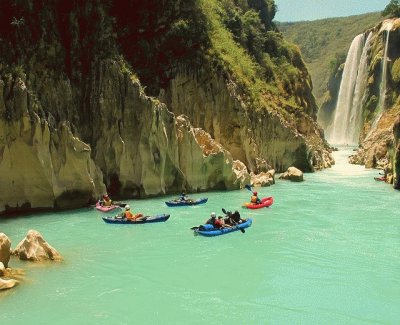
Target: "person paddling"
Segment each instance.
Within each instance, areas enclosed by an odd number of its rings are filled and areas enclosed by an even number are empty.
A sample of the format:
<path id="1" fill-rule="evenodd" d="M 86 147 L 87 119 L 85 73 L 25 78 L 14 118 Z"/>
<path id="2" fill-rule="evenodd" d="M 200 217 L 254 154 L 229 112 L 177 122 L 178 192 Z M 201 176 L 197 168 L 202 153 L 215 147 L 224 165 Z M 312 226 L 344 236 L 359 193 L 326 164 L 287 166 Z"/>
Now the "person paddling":
<path id="1" fill-rule="evenodd" d="M 182 191 L 182 192 L 179 198 L 180 201 L 187 201 L 188 200 L 188 196 L 187 198 L 185 191 Z"/>
<path id="2" fill-rule="evenodd" d="M 258 197 L 258 193 L 254 191 L 252 196 L 251 197 L 251 203 L 254 204 L 260 204 L 262 203 L 260 199 Z"/>
<path id="3" fill-rule="evenodd" d="M 130 206 L 128 205 L 125 206 L 125 211 L 123 213 L 123 217 L 130 221 L 138 221 L 142 220 L 143 216 L 144 215 L 139 213 L 137 214 L 133 214 L 130 210 Z"/>
<path id="4" fill-rule="evenodd" d="M 209 219 L 204 223 L 206 224 L 210 224 L 214 226 L 216 221 L 216 213 L 214 212 L 212 212 Z"/>
<path id="5" fill-rule="evenodd" d="M 103 199 L 101 203 L 99 203 L 103 206 L 110 206 L 112 205 L 112 201 L 108 195 L 109 194 L 104 194 L 102 198 Z"/>

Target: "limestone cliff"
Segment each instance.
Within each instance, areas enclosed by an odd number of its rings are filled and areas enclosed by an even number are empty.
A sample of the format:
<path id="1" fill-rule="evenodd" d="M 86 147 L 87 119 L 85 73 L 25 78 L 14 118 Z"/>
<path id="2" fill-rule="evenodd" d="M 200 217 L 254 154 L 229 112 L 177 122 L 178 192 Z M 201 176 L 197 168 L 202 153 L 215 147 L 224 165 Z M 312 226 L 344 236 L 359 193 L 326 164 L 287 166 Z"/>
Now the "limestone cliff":
<path id="1" fill-rule="evenodd" d="M 33 209 L 54 207 L 58 209 L 80 207 L 88 204 L 94 195 L 98 195 L 105 191 L 105 187 L 102 181 L 102 175 L 92 159 L 90 146 L 74 137 L 67 122 L 60 123 L 57 128 L 51 129 L 46 119 L 41 119 L 34 110 L 28 111 L 28 90 L 23 80 L 19 78 L 5 84 L 0 80 L 0 97 L 0 115 L 11 117 L 7 119 L 0 119 L 0 171 L 2 175 L 0 190 L 0 211 L 11 211 L 15 210 L 24 211 Z"/>
<path id="2" fill-rule="evenodd" d="M 0 2 L 0 168 L 3 175 L 0 188 L 0 213 L 19 212 L 31 209 L 82 207 L 106 190 L 115 198 L 132 198 L 153 196 L 182 191 L 203 191 L 213 189 L 237 189 L 250 181 L 249 171 L 258 173 L 273 168 L 280 171 L 292 165 L 307 171 L 328 167 L 332 162 L 320 128 L 316 123 L 316 107 L 310 78 L 297 48 L 285 42 L 272 22 L 275 8 L 272 0 L 236 2 L 228 1 L 223 13 L 218 1 L 137 0 L 72 2 L 63 0 L 53 3 L 8 0 Z M 235 26 L 234 17 L 240 19 L 239 30 Z M 230 53 L 220 45 L 231 47 L 235 50 Z M 220 42 L 214 37 L 226 37 Z"/>
<path id="3" fill-rule="evenodd" d="M 397 160 L 398 150 L 397 145 L 399 137 L 397 131 L 398 119 L 400 112 L 400 94 L 399 90 L 400 72 L 400 19 L 393 19 L 384 21 L 372 29 L 372 41 L 371 51 L 369 55 L 368 83 L 365 96 L 365 104 L 363 108 L 363 115 L 364 119 L 363 126 L 360 137 L 360 147 L 356 154 L 352 156 L 350 160 L 352 163 L 363 164 L 367 167 L 372 168 L 380 168 L 384 170 L 387 177 L 387 182 L 392 183 L 395 188 L 399 188 L 398 159 Z M 387 59 L 387 72 L 385 83 L 382 82 L 382 66 L 385 62 L 384 57 L 386 37 L 388 36 Z"/>
<path id="4" fill-rule="evenodd" d="M 116 196 L 128 198 L 165 194 L 186 188 L 192 191 L 203 191 L 209 189 L 230 189 L 239 188 L 250 180 L 247 171 L 237 177 L 237 169 L 229 153 L 216 143 L 210 145 L 215 151 L 211 154 L 201 148 L 204 141 L 197 140 L 196 132 L 183 117 L 176 119 L 174 115 L 166 109 L 165 105 L 145 95 L 141 86 L 131 75 L 121 72 L 121 67 L 116 61 L 106 60 L 99 64 L 96 78 L 92 85 L 93 92 L 91 110 L 85 113 L 90 115 L 90 129 L 88 120 L 82 121 L 83 128 L 77 132 L 82 138 L 91 134 L 91 145 L 83 142 L 73 134 L 67 121 L 51 127 L 47 118 L 40 118 L 31 105 L 27 105 L 28 99 L 32 100 L 22 79 L 11 80 L 9 85 L 0 84 L 6 96 L 1 98 L 0 109 L 3 114 L 10 113 L 13 118 L 0 120 L 1 126 L 0 169 L 2 176 L 0 211 L 24 211 L 31 209 L 80 207 L 88 204 L 92 199 L 107 191 L 104 182 L 108 185 L 108 190 Z M 56 104 L 53 114 L 59 115 Z"/>
<path id="5" fill-rule="evenodd" d="M 225 79 L 208 71 L 203 68 L 192 73 L 182 69 L 171 82 L 170 86 L 162 98 L 174 113 L 188 115 L 193 124 L 206 130 L 230 152 L 234 158 L 245 163 L 251 171 L 260 172 L 273 168 L 281 172 L 294 164 L 305 171 L 329 167 L 332 162 L 322 143 L 322 130 L 309 115 L 296 112 L 294 116 L 284 115 L 276 110 L 254 110 L 247 106 L 242 97 L 239 88 L 232 79 Z"/>

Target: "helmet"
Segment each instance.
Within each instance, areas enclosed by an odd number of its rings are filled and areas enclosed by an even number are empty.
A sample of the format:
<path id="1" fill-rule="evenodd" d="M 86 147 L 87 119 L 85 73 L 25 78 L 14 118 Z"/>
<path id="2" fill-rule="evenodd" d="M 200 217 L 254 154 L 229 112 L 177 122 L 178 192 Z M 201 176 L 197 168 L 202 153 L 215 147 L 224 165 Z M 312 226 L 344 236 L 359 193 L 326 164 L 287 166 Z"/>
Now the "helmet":
<path id="1" fill-rule="evenodd" d="M 253 192 L 253 195 L 257 195 L 258 193 L 257 192 Z"/>
<path id="2" fill-rule="evenodd" d="M 212 218 L 215 218 L 216 217 L 216 213 L 214 212 L 212 212 L 211 215 Z"/>
<path id="3" fill-rule="evenodd" d="M 128 205 L 126 205 L 125 208 L 125 210 L 130 210 L 130 206 Z"/>

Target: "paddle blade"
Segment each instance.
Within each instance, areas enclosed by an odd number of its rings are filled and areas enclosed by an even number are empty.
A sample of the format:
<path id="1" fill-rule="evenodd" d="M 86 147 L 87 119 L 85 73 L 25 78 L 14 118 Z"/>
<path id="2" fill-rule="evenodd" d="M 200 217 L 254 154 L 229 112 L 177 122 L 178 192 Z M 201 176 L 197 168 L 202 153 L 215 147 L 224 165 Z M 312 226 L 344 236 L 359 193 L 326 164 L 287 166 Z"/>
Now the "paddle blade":
<path id="1" fill-rule="evenodd" d="M 222 207 L 222 212 L 225 214 L 227 214 L 226 210 L 223 208 Z"/>
<path id="2" fill-rule="evenodd" d="M 241 228 L 240 231 L 243 233 L 245 233 L 245 229 Z"/>
<path id="3" fill-rule="evenodd" d="M 244 186 L 246 187 L 245 188 L 252 192 L 253 191 L 251 187 L 252 186 L 248 184 Z"/>

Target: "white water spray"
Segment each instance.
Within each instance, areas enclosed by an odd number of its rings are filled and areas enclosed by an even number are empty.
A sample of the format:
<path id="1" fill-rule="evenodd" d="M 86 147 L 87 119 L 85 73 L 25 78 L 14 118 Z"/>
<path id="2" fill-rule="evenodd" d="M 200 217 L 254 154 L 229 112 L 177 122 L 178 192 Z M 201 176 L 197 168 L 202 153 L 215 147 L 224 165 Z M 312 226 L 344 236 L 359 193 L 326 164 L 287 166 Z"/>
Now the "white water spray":
<path id="1" fill-rule="evenodd" d="M 393 21 L 387 20 L 383 22 L 380 32 L 386 31 L 386 35 L 385 44 L 383 52 L 382 65 L 381 63 L 382 69 L 380 87 L 379 101 L 378 103 L 376 116 L 372 124 L 369 132 L 366 138 L 368 138 L 376 127 L 376 126 L 383 114 L 385 107 L 385 102 L 387 83 L 387 76 L 388 48 L 390 32 L 393 26 Z"/>
<path id="2" fill-rule="evenodd" d="M 365 43 L 361 56 L 358 71 L 354 93 L 352 105 L 350 109 L 350 113 L 348 135 L 348 143 L 355 144 L 359 143 L 359 138 L 360 132 L 362 125 L 362 117 L 363 105 L 366 99 L 366 92 L 368 77 L 368 56 L 371 46 L 372 32 L 370 32 Z"/>

